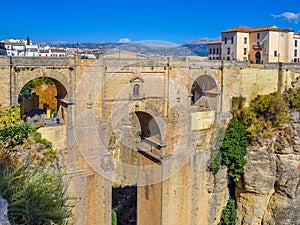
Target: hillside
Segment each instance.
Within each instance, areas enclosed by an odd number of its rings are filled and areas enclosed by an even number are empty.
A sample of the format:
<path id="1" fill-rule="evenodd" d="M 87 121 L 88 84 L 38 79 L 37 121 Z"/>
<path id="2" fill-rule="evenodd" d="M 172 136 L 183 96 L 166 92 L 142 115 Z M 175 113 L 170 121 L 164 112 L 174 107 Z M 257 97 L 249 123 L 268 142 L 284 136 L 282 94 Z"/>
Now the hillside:
<path id="1" fill-rule="evenodd" d="M 167 42 L 151 41 L 127 43 L 126 44 L 122 43 L 106 42 L 86 42 L 78 43 L 56 42 L 52 42 L 44 43 L 53 47 L 74 48 L 87 49 L 100 52 L 105 53 L 112 51 L 119 51 L 119 49 L 141 54 L 150 55 L 158 55 L 163 56 L 167 55 L 178 56 L 183 56 L 187 55 L 189 56 L 193 55 L 200 56 L 207 56 L 208 47 L 208 43 L 219 39 L 204 38 L 200 38 L 202 39 L 192 40 L 188 41 L 180 45 L 176 45 L 167 43 Z"/>

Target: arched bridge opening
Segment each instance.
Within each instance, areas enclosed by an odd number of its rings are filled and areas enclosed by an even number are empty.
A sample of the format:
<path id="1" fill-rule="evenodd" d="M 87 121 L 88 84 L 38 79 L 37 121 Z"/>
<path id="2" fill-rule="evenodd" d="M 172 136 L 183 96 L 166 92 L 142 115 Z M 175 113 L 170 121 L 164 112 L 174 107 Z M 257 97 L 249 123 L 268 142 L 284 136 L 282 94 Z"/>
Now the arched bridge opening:
<path id="1" fill-rule="evenodd" d="M 197 106 L 202 111 L 208 111 L 217 110 L 218 100 L 217 96 L 221 94 L 219 92 L 217 83 L 211 76 L 207 75 L 203 75 L 201 76 L 200 76 L 193 82 L 191 90 L 191 103 L 193 106 Z"/>
<path id="2" fill-rule="evenodd" d="M 155 220 L 154 224 L 161 224 L 161 207 L 162 185 L 162 167 L 161 163 L 162 149 L 162 138 L 159 125 L 153 116 L 146 112 L 140 111 L 130 112 L 129 119 L 130 127 L 135 131 L 131 133 L 138 133 L 138 136 L 132 137 L 130 138 L 135 138 L 136 146 L 135 146 L 138 162 L 136 166 L 137 172 L 137 177 L 136 184 L 123 186 L 121 185 L 112 189 L 112 210 L 116 211 L 118 219 L 118 224 L 153 224 L 148 222 L 151 220 Z"/>
<path id="3" fill-rule="evenodd" d="M 49 77 L 38 77 L 29 81 L 24 85 L 19 87 L 17 91 L 18 95 L 18 104 L 20 105 L 21 113 L 23 119 L 29 122 L 38 122 L 41 126 L 41 122 L 42 124 L 47 126 L 57 124 L 62 124 L 67 122 L 67 110 L 68 104 L 67 100 L 68 94 L 66 87 L 59 81 L 53 78 Z"/>

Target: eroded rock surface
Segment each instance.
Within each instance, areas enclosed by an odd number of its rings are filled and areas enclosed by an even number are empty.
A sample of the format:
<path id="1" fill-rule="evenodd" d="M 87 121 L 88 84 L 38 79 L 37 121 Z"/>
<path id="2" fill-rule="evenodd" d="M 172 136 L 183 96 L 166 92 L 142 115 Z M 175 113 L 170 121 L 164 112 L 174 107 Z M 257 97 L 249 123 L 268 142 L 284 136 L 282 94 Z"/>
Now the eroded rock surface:
<path id="1" fill-rule="evenodd" d="M 237 224 L 258 225 L 265 225 L 278 224 L 283 225 L 300 224 L 300 216 L 299 218 L 300 205 L 300 139 L 297 132 L 299 124 L 299 113 L 292 113 L 292 123 L 286 127 L 273 130 L 266 131 L 259 137 L 257 142 L 248 147 L 248 152 L 246 156 L 247 162 L 245 166 L 245 172 L 243 177 L 239 182 L 236 189 L 237 203 L 237 211 L 238 217 Z"/>
<path id="2" fill-rule="evenodd" d="M 10 225 L 10 222 L 9 222 L 7 214 L 8 214 L 8 205 L 7 201 L 0 196 L 0 224 L 3 225 Z"/>

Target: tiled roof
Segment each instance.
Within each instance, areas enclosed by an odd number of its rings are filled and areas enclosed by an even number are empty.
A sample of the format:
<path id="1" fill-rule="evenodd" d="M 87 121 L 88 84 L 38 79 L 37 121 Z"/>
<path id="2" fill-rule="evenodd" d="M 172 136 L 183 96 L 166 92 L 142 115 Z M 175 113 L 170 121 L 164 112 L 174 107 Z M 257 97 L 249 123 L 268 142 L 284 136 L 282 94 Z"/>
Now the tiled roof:
<path id="1" fill-rule="evenodd" d="M 250 27 L 242 26 L 238 26 L 224 31 L 221 33 L 239 32 L 250 32 L 251 30 L 251 28 Z"/>
<path id="2" fill-rule="evenodd" d="M 65 50 L 66 49 L 50 49 L 52 53 L 57 52 L 63 52 L 64 54 Z"/>
<path id="3" fill-rule="evenodd" d="M 5 41 L 1 41 L 1 43 L 8 45 L 25 45 L 25 42 L 17 42 Z"/>
<path id="4" fill-rule="evenodd" d="M 273 25 L 271 26 L 265 26 L 253 28 L 248 27 L 244 26 L 239 26 L 223 31 L 222 33 L 240 32 L 249 33 L 253 32 L 266 31 L 270 31 L 287 32 L 292 32 L 294 31 L 289 28 L 279 28 Z"/>

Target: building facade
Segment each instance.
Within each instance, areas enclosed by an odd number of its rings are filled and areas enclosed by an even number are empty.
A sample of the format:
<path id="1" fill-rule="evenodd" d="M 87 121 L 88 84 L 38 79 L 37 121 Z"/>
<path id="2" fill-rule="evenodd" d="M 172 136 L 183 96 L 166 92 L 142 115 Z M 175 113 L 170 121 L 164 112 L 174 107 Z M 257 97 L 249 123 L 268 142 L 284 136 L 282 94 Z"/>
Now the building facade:
<path id="1" fill-rule="evenodd" d="M 26 40 L 14 39 L 6 39 L 8 40 L 4 40 L 0 41 L 0 55 L 11 56 L 22 56 L 35 57 L 39 56 L 48 57 L 65 57 L 66 55 L 67 49 L 63 48 L 55 48 L 48 46 L 41 46 L 37 44 L 32 44 L 31 40 L 28 46 Z"/>
<path id="2" fill-rule="evenodd" d="M 228 61 L 232 60 L 239 61 L 249 61 L 252 63 L 277 62 L 298 62 L 299 56 L 299 52 L 298 48 L 300 39 L 300 35 L 288 28 L 279 28 L 275 26 L 268 26 L 253 28 L 242 26 L 238 26 L 236 27 L 222 32 L 221 43 L 221 56 L 219 59 Z M 218 59 L 211 52 L 215 45 L 215 43 L 211 43 L 209 45 L 208 60 Z"/>
<path id="3" fill-rule="evenodd" d="M 293 62 L 297 62 L 300 63 L 300 33 L 296 33 L 294 34 L 293 47 L 293 53 L 292 58 L 293 56 Z"/>
<path id="4" fill-rule="evenodd" d="M 25 50 L 25 48 L 26 40 L 14 39 L 8 39 L 0 42 L 0 53 L 1 55 L 14 56 L 24 56 Z"/>
<path id="5" fill-rule="evenodd" d="M 25 56 L 30 56 L 34 57 L 39 55 L 39 47 L 38 45 L 34 45 L 30 44 L 32 45 L 26 45 L 25 48 Z"/>
<path id="6" fill-rule="evenodd" d="M 211 42 L 213 43 L 209 43 L 209 49 L 208 47 L 209 55 L 209 60 L 221 60 L 222 48 L 222 43 L 220 42 Z"/>

